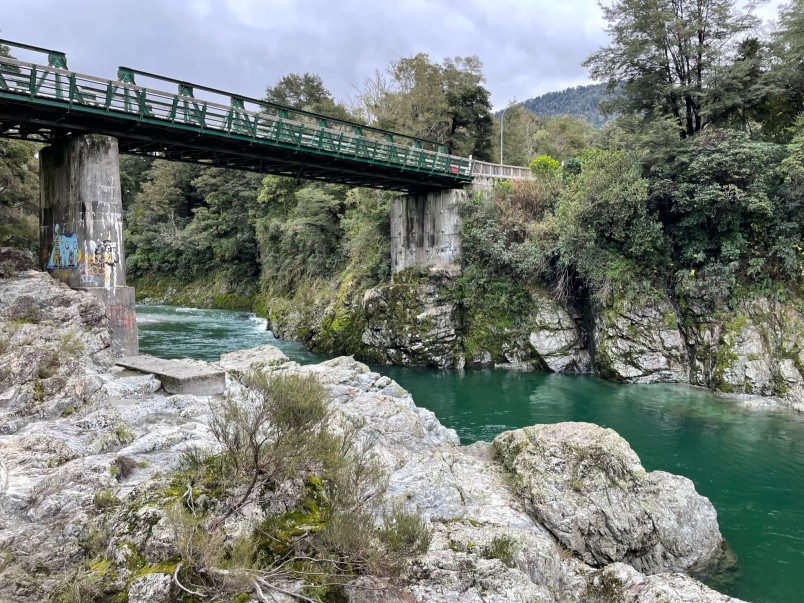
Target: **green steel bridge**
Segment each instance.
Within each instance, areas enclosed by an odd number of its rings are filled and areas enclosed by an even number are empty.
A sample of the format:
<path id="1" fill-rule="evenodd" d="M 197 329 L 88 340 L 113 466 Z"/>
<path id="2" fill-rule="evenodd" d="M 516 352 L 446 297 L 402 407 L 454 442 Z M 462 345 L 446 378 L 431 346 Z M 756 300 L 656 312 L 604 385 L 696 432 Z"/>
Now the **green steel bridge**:
<path id="1" fill-rule="evenodd" d="M 106 79 L 69 71 L 65 53 L 2 40 L 0 46 L 47 55 L 47 65 L 0 56 L 0 137 L 49 142 L 69 133 L 91 133 L 112 136 L 118 140 L 120 152 L 229 168 L 368 187 L 413 192 L 460 188 L 472 181 L 473 160 L 450 155 L 444 145 L 230 93 L 120 66 L 116 79 Z M 177 85 L 176 93 L 156 90 L 136 84 L 136 77 Z"/>

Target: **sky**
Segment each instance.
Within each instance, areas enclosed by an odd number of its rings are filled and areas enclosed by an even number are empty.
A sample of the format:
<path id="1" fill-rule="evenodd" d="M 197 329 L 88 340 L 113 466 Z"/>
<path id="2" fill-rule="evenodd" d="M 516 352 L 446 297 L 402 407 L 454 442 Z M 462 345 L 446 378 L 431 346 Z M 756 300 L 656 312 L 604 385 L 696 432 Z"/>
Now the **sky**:
<path id="1" fill-rule="evenodd" d="M 495 110 L 552 91 L 591 82 L 581 63 L 589 54 L 607 43 L 602 13 L 595 0 L 124 0 L 2 0 L 0 38 L 65 51 L 71 71 L 113 79 L 119 64 L 252 97 L 263 97 L 266 86 L 275 84 L 285 73 L 318 73 L 337 100 L 349 105 L 366 79 L 377 70 L 385 71 L 393 60 L 426 52 L 435 63 L 447 57 L 478 55 Z M 773 17 L 780 0 L 773 0 L 761 10 L 763 17 Z M 18 53 L 19 59 L 34 60 Z"/>

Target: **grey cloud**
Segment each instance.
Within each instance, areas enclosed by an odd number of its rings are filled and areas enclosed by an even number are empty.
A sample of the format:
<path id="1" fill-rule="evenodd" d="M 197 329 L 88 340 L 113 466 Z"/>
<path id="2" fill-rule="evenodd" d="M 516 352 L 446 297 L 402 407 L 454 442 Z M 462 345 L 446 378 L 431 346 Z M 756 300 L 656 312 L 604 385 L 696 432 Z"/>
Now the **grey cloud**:
<path id="1" fill-rule="evenodd" d="M 120 64 L 259 97 L 267 86 L 289 72 L 317 72 L 340 101 L 355 95 L 355 88 L 376 69 L 384 70 L 392 60 L 425 51 L 437 62 L 445 57 L 476 55 L 483 61 L 487 86 L 498 109 L 514 98 L 523 100 L 548 91 L 589 82 L 581 61 L 606 40 L 595 0 L 566 0 L 562 3 L 538 1 L 422 1 L 312 0 L 304 1 L 216 0 L 171 1 L 165 0 L 114 1 L 74 0 L 59 3 L 52 0 L 3 0 L 2 37 L 66 51 L 71 69 L 102 76 L 114 76 Z"/>

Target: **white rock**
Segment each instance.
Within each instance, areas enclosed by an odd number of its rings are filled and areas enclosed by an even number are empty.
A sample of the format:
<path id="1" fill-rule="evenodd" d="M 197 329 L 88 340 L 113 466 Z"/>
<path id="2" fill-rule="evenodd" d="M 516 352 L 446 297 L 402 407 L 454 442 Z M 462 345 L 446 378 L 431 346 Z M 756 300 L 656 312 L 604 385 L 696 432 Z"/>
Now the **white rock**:
<path id="1" fill-rule="evenodd" d="M 128 591 L 128 599 L 129 603 L 170 603 L 176 599 L 172 594 L 172 576 L 164 573 L 151 573 L 133 580 Z"/>

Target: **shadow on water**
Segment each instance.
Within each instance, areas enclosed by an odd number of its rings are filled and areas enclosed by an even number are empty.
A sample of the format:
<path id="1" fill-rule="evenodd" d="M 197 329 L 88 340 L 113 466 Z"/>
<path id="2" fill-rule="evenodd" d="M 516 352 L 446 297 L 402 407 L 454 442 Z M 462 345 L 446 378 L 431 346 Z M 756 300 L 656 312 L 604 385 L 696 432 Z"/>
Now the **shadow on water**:
<path id="1" fill-rule="evenodd" d="M 737 565 L 706 579 L 707 584 L 731 595 L 754 602 L 784 603 L 804 601 L 804 418 L 795 415 L 749 412 L 704 390 L 680 385 L 617 385 L 593 377 L 490 370 L 466 371 L 444 371 L 373 365 L 373 369 L 391 377 L 412 393 L 417 404 L 433 411 L 444 425 L 456 429 L 463 443 L 492 439 L 502 431 L 540 423 L 585 421 L 612 428 L 627 440 L 648 470 L 658 469 L 687 476 L 694 482 L 698 492 L 710 498 L 718 512 L 720 528 L 737 558 Z M 165 357 L 190 357 L 215 361 L 221 353 L 266 344 L 276 345 L 293 360 L 302 363 L 320 362 L 324 357 L 310 353 L 300 343 L 277 341 L 265 328 L 265 321 L 243 313 L 163 307 L 137 306 L 141 351 Z"/>

